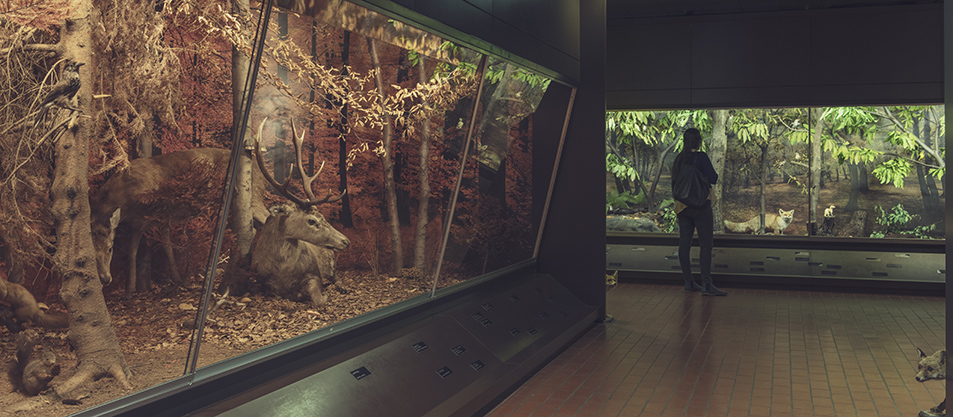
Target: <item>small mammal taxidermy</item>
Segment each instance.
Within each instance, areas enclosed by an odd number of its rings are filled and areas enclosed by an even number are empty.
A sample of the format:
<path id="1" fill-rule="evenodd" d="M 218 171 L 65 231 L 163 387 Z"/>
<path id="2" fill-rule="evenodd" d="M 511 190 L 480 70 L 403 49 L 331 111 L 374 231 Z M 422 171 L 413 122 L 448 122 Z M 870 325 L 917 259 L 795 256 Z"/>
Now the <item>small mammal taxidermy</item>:
<path id="1" fill-rule="evenodd" d="M 786 211 L 779 209 L 779 214 L 765 214 L 765 232 L 772 231 L 776 234 L 783 234 L 783 230 L 792 223 L 793 219 L 794 210 Z M 724 222 L 724 227 L 729 231 L 737 233 L 754 233 L 758 231 L 760 226 L 760 216 L 756 216 L 745 222 L 737 223 L 726 220 Z"/>
<path id="2" fill-rule="evenodd" d="M 35 298 L 26 288 L 19 284 L 8 282 L 4 280 L 0 280 L 0 302 L 7 304 L 13 310 L 15 318 L 20 321 L 21 324 L 25 322 L 31 322 L 36 325 L 49 329 L 64 329 L 68 327 L 68 317 L 64 314 L 49 314 L 41 310 Z"/>
<path id="3" fill-rule="evenodd" d="M 28 396 L 34 396 L 48 389 L 50 381 L 60 372 L 60 368 L 56 361 L 56 356 L 51 350 L 45 347 L 41 348 L 38 355 L 34 355 L 34 348 L 41 338 L 38 332 L 34 329 L 28 329 L 19 333 L 15 339 L 16 355 L 15 362 L 9 372 L 10 379 L 14 386 Z"/>
<path id="4" fill-rule="evenodd" d="M 938 350 L 928 357 L 921 349 L 917 348 L 919 360 L 916 378 L 917 382 L 924 382 L 930 380 L 945 380 L 946 360 L 946 353 L 945 349 Z M 921 411 L 920 416 L 946 416 L 945 403 L 945 398 L 941 403 L 926 412 Z"/>

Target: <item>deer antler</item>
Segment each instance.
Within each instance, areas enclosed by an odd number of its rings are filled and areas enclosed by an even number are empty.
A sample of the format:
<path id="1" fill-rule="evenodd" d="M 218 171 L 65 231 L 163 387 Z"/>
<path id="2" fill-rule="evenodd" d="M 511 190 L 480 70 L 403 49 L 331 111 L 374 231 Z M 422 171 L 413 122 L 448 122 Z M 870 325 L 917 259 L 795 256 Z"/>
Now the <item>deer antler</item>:
<path id="1" fill-rule="evenodd" d="M 346 190 L 336 197 L 332 197 L 332 193 L 330 189 L 328 195 L 320 200 L 313 194 L 312 185 L 314 181 L 320 174 L 324 166 L 324 161 L 318 170 L 315 174 L 310 176 L 305 173 L 302 152 L 304 137 L 304 133 L 298 136 L 293 118 L 291 120 L 292 128 L 292 132 L 294 136 L 293 144 L 295 149 L 297 167 L 303 181 L 303 187 L 308 199 L 304 200 L 293 194 L 287 189 L 292 176 L 293 170 L 282 184 L 278 183 L 265 167 L 264 161 L 261 153 L 260 142 L 262 130 L 267 118 L 265 118 L 259 126 L 258 133 L 255 137 L 255 147 L 256 159 L 261 170 L 266 180 L 279 192 L 284 196 L 301 207 L 304 208 L 320 204 L 339 201 L 346 194 Z"/>

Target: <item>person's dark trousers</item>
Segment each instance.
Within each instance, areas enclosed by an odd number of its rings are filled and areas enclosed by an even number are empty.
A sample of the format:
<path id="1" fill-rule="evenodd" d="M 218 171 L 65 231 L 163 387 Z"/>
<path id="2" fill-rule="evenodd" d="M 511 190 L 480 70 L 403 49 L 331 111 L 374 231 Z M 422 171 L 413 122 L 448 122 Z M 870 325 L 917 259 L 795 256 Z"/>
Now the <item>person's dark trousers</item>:
<path id="1" fill-rule="evenodd" d="M 684 208 L 677 216 L 680 236 L 679 241 L 679 250 L 678 255 L 683 277 L 686 282 L 686 290 L 703 291 L 706 287 L 711 285 L 711 264 L 713 244 L 713 215 L 710 201 L 700 208 Z M 690 253 L 693 235 L 697 229 L 700 248 L 700 262 L 702 286 L 697 289 L 692 276 Z"/>

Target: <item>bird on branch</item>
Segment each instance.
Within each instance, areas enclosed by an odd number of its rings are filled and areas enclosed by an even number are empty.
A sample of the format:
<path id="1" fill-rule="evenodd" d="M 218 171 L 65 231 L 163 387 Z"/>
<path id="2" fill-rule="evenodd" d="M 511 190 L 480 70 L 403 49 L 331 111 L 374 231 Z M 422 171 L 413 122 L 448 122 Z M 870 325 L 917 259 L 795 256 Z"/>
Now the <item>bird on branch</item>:
<path id="1" fill-rule="evenodd" d="M 53 105 L 64 108 L 68 108 L 74 110 L 78 110 L 71 106 L 71 101 L 81 87 L 81 80 L 78 68 L 85 63 L 70 60 L 65 66 L 60 79 L 47 94 L 41 103 L 41 107 L 34 126 L 38 125 L 42 121 L 46 114 Z"/>

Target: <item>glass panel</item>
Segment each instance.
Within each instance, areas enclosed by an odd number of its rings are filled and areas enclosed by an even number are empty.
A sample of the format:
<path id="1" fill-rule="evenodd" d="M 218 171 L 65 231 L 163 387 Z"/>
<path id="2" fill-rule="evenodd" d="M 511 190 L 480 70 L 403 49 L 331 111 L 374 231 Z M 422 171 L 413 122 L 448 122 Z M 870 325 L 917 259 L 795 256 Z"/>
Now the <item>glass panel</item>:
<path id="1" fill-rule="evenodd" d="M 215 291 L 198 356 L 199 368 L 428 293 L 531 258 L 551 169 L 536 182 L 533 177 L 554 161 L 534 154 L 534 144 L 535 124 L 564 125 L 569 88 L 560 84 L 562 95 L 549 96 L 552 120 L 536 120 L 536 113 L 550 81 L 495 58 L 479 73 L 483 55 L 347 2 L 331 1 L 312 11 L 316 18 L 275 11 L 272 15 L 246 131 L 247 155 L 251 155 L 251 202 L 232 201 L 231 215 L 250 207 L 257 231 L 249 256 L 242 255 L 240 241 L 230 222 L 219 257 L 213 259 Z M 250 16 L 236 16 L 217 7 L 197 8 L 190 4 L 168 5 L 157 15 L 152 5 L 137 11 L 173 25 L 143 26 L 151 34 L 140 56 L 86 63 L 83 71 L 92 69 L 98 109 L 90 116 L 100 142 L 91 144 L 93 231 L 102 235 L 97 248 L 107 252 L 105 241 L 115 231 L 116 257 L 102 263 L 113 279 L 103 292 L 134 389 L 144 389 L 180 376 L 194 357 L 187 357 L 201 306 L 229 162 L 232 128 L 241 124 L 232 108 L 231 41 L 241 40 L 239 25 L 253 26 L 262 10 L 253 2 Z M 45 192 L 31 195 L 20 212 L 39 216 L 1 236 L 0 275 L 21 275 L 13 259 L 26 250 L 5 240 L 13 236 L 40 251 L 54 252 Z M 49 189 L 50 141 L 36 137 L 30 146 L 12 144 L 17 159 L 3 166 L 37 178 L 9 181 L 17 193 Z M 70 355 L 60 334 L 48 335 L 64 367 L 72 367 L 90 351 Z M 107 402 L 119 391 L 94 388 L 94 397 L 83 397 L 85 407 Z M 56 299 L 52 278 L 31 287 L 41 301 Z M 105 70 L 139 60 L 153 64 L 118 76 Z M 312 211 L 290 203 L 291 198 L 320 202 Z M 124 227 L 109 224 L 115 208 L 121 204 Z M 55 62 L 45 61 L 30 73 L 45 74 Z M 156 62 L 146 59 L 157 48 L 169 54 Z M 444 246 L 448 246 L 446 266 L 436 281 Z M 94 49 L 121 55 L 114 42 Z M 23 273 L 43 277 L 50 263 Z M 43 415 L 78 411 L 60 406 L 55 412 L 38 411 Z M 132 78 L 154 79 L 157 83 L 139 86 Z M 559 135 L 549 135 L 546 145 L 553 150 Z M 254 150 L 262 154 L 264 169 L 257 168 Z M 279 185 L 266 185 L 263 172 L 268 172 Z M 153 174 L 121 181 L 130 172 Z M 169 243 L 175 260 L 166 258 L 165 243 Z M 35 108 L 10 120 L 24 120 Z M 128 83 L 130 90 L 111 90 Z M 18 97 L 37 97 L 36 90 Z M 311 188 L 303 184 L 315 174 Z M 459 185 L 459 203 L 453 203 Z"/>
<path id="2" fill-rule="evenodd" d="M 248 135 L 258 139 L 249 144 L 262 155 L 263 175 L 274 180 L 265 195 L 270 217 L 260 226 L 247 263 L 224 272 L 232 294 L 244 298 L 223 303 L 213 314 L 206 344 L 229 349 L 228 355 L 288 339 L 348 319 L 531 258 L 539 219 L 534 216 L 532 118 L 550 81 L 492 57 L 481 75 L 482 55 L 354 5 L 333 2 L 313 20 L 298 15 L 275 13 L 273 20 L 278 33 L 268 40 L 251 109 Z M 320 202 L 309 209 L 288 204 L 291 199 Z M 444 240 L 446 219 L 454 219 L 449 237 Z M 315 175 L 309 196 L 303 179 Z M 446 242 L 446 258 L 439 257 Z M 456 207 L 453 197 L 460 186 Z M 266 318 L 261 314 L 281 311 Z"/>
<path id="3" fill-rule="evenodd" d="M 470 151 L 465 159 L 461 189 L 456 205 L 443 265 L 451 278 L 463 279 L 476 276 L 532 257 L 536 237 L 537 225 L 533 215 L 533 125 L 536 120 L 533 116 L 549 85 L 549 80 L 502 61 L 491 58 L 486 70 L 485 80 L 475 119 Z"/>
<path id="4" fill-rule="evenodd" d="M 705 139 L 703 149 L 711 156 L 719 173 L 714 210 L 716 222 L 724 220 L 724 233 L 762 233 L 760 215 L 765 213 L 766 233 L 802 236 L 877 237 L 945 239 L 942 223 L 945 200 L 943 193 L 945 120 L 942 106 L 931 106 L 691 110 L 628 112 L 609 112 L 606 117 L 607 209 L 609 230 L 674 233 L 677 227 L 671 205 L 669 168 L 680 147 L 681 132 L 690 127 L 700 128 Z M 811 191 L 812 178 L 818 182 L 817 192 Z"/>

